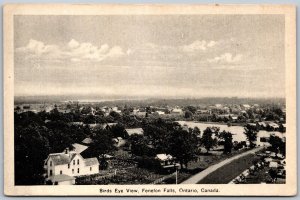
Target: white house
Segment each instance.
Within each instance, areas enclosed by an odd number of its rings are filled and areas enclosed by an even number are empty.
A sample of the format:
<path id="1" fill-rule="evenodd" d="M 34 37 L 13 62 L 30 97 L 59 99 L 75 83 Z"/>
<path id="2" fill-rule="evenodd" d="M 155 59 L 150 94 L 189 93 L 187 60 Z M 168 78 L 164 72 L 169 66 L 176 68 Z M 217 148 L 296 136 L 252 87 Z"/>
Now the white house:
<path id="1" fill-rule="evenodd" d="M 157 154 L 155 158 L 156 159 L 159 161 L 162 168 L 171 168 L 178 167 L 180 166 L 171 155 L 167 154 Z"/>
<path id="2" fill-rule="evenodd" d="M 155 113 L 160 116 L 163 115 L 165 115 L 165 112 L 163 111 L 156 111 Z"/>
<path id="3" fill-rule="evenodd" d="M 174 108 L 171 112 L 172 113 L 170 114 L 179 115 L 183 114 L 183 110 L 179 108 Z"/>
<path id="4" fill-rule="evenodd" d="M 52 183 L 60 185 L 63 184 L 73 184 L 75 183 L 75 179 L 71 178 L 78 176 L 95 174 L 99 173 L 99 163 L 97 157 L 84 159 L 80 154 L 74 151 L 69 151 L 68 147 L 63 153 L 57 153 L 49 154 L 48 158 L 46 159 L 45 166 L 47 173 L 48 178 L 47 179 L 52 181 Z"/>

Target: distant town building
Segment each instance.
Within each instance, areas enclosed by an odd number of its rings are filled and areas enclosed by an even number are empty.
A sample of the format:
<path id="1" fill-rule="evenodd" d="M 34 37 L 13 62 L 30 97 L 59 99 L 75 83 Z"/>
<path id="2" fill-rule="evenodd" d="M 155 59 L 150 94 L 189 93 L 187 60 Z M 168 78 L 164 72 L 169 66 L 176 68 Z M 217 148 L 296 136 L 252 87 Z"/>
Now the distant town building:
<path id="1" fill-rule="evenodd" d="M 131 128 L 129 129 L 125 129 L 125 132 L 128 137 L 134 134 L 143 135 L 144 133 L 143 129 L 141 128 Z"/>
<path id="2" fill-rule="evenodd" d="M 183 110 L 179 108 L 173 108 L 175 109 L 171 110 L 171 114 L 176 115 L 182 115 L 183 114 Z"/>

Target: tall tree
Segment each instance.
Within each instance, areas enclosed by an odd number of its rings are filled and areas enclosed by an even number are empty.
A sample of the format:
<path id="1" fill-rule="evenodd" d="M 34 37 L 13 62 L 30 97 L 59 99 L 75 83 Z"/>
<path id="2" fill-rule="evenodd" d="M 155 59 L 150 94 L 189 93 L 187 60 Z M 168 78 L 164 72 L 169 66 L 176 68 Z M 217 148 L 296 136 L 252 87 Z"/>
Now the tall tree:
<path id="1" fill-rule="evenodd" d="M 196 135 L 195 135 L 190 132 L 185 131 L 181 129 L 172 132 L 168 138 L 168 142 L 169 152 L 170 154 L 178 159 L 182 169 L 184 164 L 186 168 L 187 167 L 189 162 L 195 159 L 196 159 L 197 154 L 200 152 L 198 148 L 198 141 Z"/>
<path id="2" fill-rule="evenodd" d="M 224 131 L 219 134 L 219 138 L 223 140 L 224 144 L 224 148 L 223 152 L 224 154 L 231 153 L 231 152 L 233 145 L 232 138 L 233 140 L 232 136 L 233 135 L 229 132 Z"/>
<path id="3" fill-rule="evenodd" d="M 250 144 L 250 148 L 251 148 L 255 147 L 255 143 L 253 142 L 255 142 L 257 138 L 257 134 L 258 130 L 257 132 L 256 128 L 244 127 L 244 133 L 246 137 Z"/>
<path id="4" fill-rule="evenodd" d="M 43 175 L 44 171 L 43 167 L 44 165 L 44 159 L 46 159 L 49 152 L 49 143 L 47 139 L 44 135 L 46 135 L 47 131 L 46 127 L 41 127 L 36 124 L 32 124 L 25 128 L 21 127 L 15 127 L 15 185 L 36 185 L 43 184 L 44 179 Z"/>
<path id="5" fill-rule="evenodd" d="M 216 146 L 217 142 L 217 140 L 213 138 L 212 139 L 213 130 L 215 130 L 211 127 L 207 127 L 203 132 L 203 137 L 202 135 L 201 142 L 203 146 L 204 146 L 207 151 L 207 153 L 208 153 L 210 149 L 214 146 Z"/>

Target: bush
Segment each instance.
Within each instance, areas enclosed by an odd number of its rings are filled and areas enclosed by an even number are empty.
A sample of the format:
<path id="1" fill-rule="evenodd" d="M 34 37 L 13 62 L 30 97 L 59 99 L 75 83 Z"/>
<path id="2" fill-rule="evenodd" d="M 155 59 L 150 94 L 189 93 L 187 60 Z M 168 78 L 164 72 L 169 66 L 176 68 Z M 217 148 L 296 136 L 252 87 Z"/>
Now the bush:
<path id="1" fill-rule="evenodd" d="M 138 157 L 136 160 L 138 163 L 138 167 L 143 168 L 144 168 L 157 171 L 158 170 L 160 170 L 160 162 L 157 160 L 151 157 L 147 157 L 146 156 L 142 157 Z"/>

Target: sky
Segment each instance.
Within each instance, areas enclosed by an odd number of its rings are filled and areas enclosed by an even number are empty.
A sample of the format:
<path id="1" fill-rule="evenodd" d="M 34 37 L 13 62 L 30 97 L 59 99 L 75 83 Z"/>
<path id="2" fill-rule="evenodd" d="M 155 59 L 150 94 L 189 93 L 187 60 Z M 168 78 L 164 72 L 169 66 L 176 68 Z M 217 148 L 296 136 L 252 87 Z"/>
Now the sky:
<path id="1" fill-rule="evenodd" d="M 213 97 L 251 97 L 256 98 L 285 97 L 284 25 L 284 15 L 173 15 L 89 16 L 48 16 L 15 16 L 14 21 L 15 96 L 66 95 L 93 96 L 163 97 L 190 98 Z"/>

